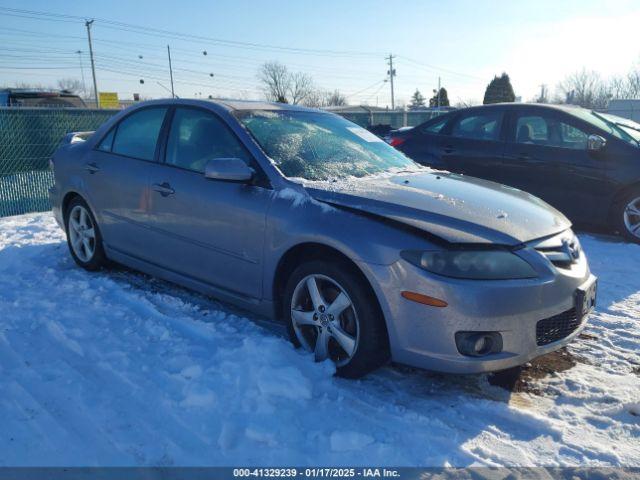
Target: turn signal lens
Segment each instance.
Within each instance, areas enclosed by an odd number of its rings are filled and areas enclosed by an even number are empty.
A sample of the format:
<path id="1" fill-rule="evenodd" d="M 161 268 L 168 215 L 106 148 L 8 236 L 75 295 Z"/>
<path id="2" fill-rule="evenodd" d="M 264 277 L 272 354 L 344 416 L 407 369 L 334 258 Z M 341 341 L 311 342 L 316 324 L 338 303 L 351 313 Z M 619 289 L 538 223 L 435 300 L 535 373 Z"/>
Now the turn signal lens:
<path id="1" fill-rule="evenodd" d="M 409 300 L 426 305 L 430 306 L 439 307 L 447 307 L 447 302 L 436 298 L 414 292 L 406 291 L 402 291 L 401 296 Z"/>

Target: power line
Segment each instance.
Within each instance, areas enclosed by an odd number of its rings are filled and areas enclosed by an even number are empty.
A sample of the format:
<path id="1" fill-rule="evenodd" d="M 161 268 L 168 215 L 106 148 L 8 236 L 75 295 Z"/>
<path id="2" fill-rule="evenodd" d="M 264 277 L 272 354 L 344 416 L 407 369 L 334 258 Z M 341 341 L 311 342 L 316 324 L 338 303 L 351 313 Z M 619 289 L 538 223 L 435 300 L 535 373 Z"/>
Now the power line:
<path id="1" fill-rule="evenodd" d="M 375 83 L 368 86 L 363 89 L 358 91 L 355 93 L 348 95 L 346 95 L 347 98 L 351 98 L 352 97 L 357 96 L 363 92 L 380 84 L 385 85 L 383 84 L 387 81 L 385 80 L 381 80 L 376 82 Z"/>
<path id="2" fill-rule="evenodd" d="M 168 30 L 148 27 L 100 18 L 95 18 L 100 22 L 103 27 L 112 28 L 147 35 L 178 38 L 212 42 L 212 43 L 243 48 L 263 49 L 282 51 L 312 55 L 355 56 L 379 56 L 380 53 L 322 49 L 312 49 L 296 47 L 290 47 L 258 43 L 236 41 L 212 37 L 182 33 Z M 39 11 L 20 9 L 5 7 L 0 7 L 0 14 L 6 15 L 25 16 L 29 18 L 46 19 L 54 21 L 63 21 L 68 22 L 73 20 L 84 21 L 84 18 L 79 16 Z"/>
<path id="3" fill-rule="evenodd" d="M 238 41 L 149 27 L 101 18 L 93 19 L 102 28 L 165 39 L 174 39 L 191 44 L 198 44 L 198 50 L 210 43 L 218 46 L 266 52 L 282 52 L 307 56 L 323 56 L 357 58 L 359 62 L 369 62 L 376 58 L 383 57 L 381 53 L 370 51 L 357 51 L 307 48 L 286 46 L 263 43 Z M 175 47 L 171 49 L 178 53 L 178 58 L 172 58 L 173 70 L 181 72 L 181 76 L 187 78 L 211 74 L 215 70 L 216 77 L 235 79 L 239 82 L 250 82 L 250 77 L 220 73 L 216 70 L 230 71 L 235 68 L 239 72 L 263 60 L 255 58 L 243 57 L 213 53 L 208 57 L 223 62 L 219 65 L 209 64 L 211 71 L 207 72 L 188 67 L 202 64 L 202 56 L 193 49 Z M 389 59 L 389 72 L 388 77 L 392 91 L 392 107 L 395 107 L 395 61 L 400 60 L 402 64 L 408 63 L 423 69 L 446 73 L 460 77 L 482 81 L 480 77 L 418 61 L 402 55 L 392 55 Z M 69 23 L 85 22 L 85 18 L 75 15 L 4 7 L 0 7 L 0 15 L 5 15 L 36 20 Z M 119 65 L 142 70 L 146 72 L 164 67 L 148 62 L 137 62 L 133 59 L 118 56 L 95 53 L 94 57 L 114 68 Z M 68 43 L 83 38 L 71 35 L 38 32 L 8 27 L 0 27 L 0 32 L 10 32 L 27 37 L 27 39 L 10 39 L 14 41 L 37 41 L 37 38 L 52 37 Z M 332 73 L 321 65 L 290 64 L 316 69 L 318 75 L 325 78 L 362 79 L 363 75 L 362 70 L 354 68 L 352 74 L 343 70 L 336 70 Z M 117 45 L 129 45 L 158 52 L 161 46 L 149 43 L 133 42 L 95 38 L 94 41 L 108 50 L 115 50 Z M 58 54 L 60 59 L 67 55 L 74 56 L 75 48 L 63 51 L 52 49 L 47 52 Z M 355 97 L 377 86 L 381 89 L 379 81 L 374 84 L 348 96 Z M 424 81 L 422 76 L 403 72 L 403 78 L 414 78 Z M 59 66 L 45 67 L 49 69 L 61 69 L 63 62 L 59 62 Z M 146 54 L 145 57 L 160 59 L 159 55 Z M 44 53 L 44 50 L 32 50 L 31 53 Z M 136 75 L 148 76 L 145 72 Z M 195 62 L 196 56 L 201 61 Z"/>
<path id="4" fill-rule="evenodd" d="M 335 69 L 325 68 L 324 66 L 287 62 L 288 65 L 303 67 L 306 71 L 310 71 L 316 74 L 324 74 L 329 75 L 333 78 L 358 79 L 362 78 L 363 72 L 361 68 L 356 72 L 354 69 L 351 74 L 345 73 L 345 69 Z M 222 58 L 230 59 L 234 64 L 238 64 L 238 68 L 245 66 L 257 66 L 263 59 L 244 57 L 239 57 L 235 55 L 224 55 L 215 53 L 208 56 L 215 59 Z M 110 45 L 129 45 L 141 47 L 158 49 L 163 47 L 158 45 L 144 44 L 133 42 L 129 42 L 110 40 L 105 40 L 92 36 L 93 42 L 96 43 Z M 195 53 L 193 50 L 183 49 L 173 47 L 172 50 L 182 52 L 182 56 L 202 59 L 202 53 Z M 197 62 L 180 59 L 171 58 L 174 63 L 188 63 L 192 64 Z M 34 36 L 55 37 L 55 34 L 41 34 L 38 32 L 28 32 Z M 152 55 L 146 54 L 145 58 L 149 57 L 158 59 L 163 58 L 158 55 Z M 15 39 L 12 35 L 11 42 L 22 42 L 25 40 Z M 26 45 L 34 47 L 38 45 L 31 44 Z M 229 68 L 228 61 L 224 68 Z M 71 37 L 80 39 L 83 37 Z M 375 74 L 372 70 L 369 74 Z M 243 62 L 243 60 L 248 60 L 248 62 Z M 27 32 L 22 29 L 21 32 Z M 63 34 L 62 37 L 68 37 Z"/>
<path id="5" fill-rule="evenodd" d="M 372 94 L 365 98 L 364 103 L 368 102 L 368 100 L 372 98 L 378 94 L 382 89 L 384 87 L 384 83 L 386 83 L 387 82 L 383 82 L 378 89 L 373 92 Z"/>
<path id="6" fill-rule="evenodd" d="M 417 61 L 405 56 L 397 55 L 398 58 L 403 59 L 419 66 L 426 67 L 426 68 L 451 74 L 475 79 L 484 81 L 485 80 L 474 75 L 470 75 L 465 73 L 459 72 L 436 66 Z"/>

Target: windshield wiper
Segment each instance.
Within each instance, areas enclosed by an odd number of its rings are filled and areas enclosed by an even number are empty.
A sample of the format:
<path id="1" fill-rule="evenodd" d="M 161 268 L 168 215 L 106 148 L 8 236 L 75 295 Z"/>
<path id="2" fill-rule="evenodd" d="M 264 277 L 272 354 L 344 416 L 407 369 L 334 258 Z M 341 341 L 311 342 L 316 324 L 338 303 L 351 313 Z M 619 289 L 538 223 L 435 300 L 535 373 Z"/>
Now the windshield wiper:
<path id="1" fill-rule="evenodd" d="M 633 126 L 625 123 L 617 122 L 615 124 L 621 127 L 628 128 L 632 130 L 640 132 L 640 126 L 636 127 Z"/>

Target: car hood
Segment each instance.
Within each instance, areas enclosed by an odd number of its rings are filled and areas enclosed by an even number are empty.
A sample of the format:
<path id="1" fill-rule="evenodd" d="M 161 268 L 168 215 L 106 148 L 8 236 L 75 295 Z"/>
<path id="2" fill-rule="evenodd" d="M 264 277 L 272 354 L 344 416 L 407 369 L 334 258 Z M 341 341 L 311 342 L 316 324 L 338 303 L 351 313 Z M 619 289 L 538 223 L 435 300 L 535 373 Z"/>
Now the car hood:
<path id="1" fill-rule="evenodd" d="M 429 171 L 425 173 L 411 173 L 377 177 L 373 176 L 332 182 L 312 182 L 304 185 L 309 194 L 315 199 L 338 207 L 343 207 L 395 221 L 421 230 L 451 243 L 486 243 L 506 245 L 517 245 L 535 239 L 555 234 L 569 228 L 571 224 L 563 214 L 541 200 L 525 192 L 489 181 L 446 172 Z"/>

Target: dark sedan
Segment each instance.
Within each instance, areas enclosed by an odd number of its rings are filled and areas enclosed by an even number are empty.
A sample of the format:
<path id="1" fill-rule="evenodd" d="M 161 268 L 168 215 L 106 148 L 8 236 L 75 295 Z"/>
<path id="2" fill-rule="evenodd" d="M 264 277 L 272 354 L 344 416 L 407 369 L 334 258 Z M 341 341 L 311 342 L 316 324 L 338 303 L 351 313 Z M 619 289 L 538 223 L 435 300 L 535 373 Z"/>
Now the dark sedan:
<path id="1" fill-rule="evenodd" d="M 524 190 L 543 199 L 564 213 L 574 222 L 585 225 L 611 228 L 636 242 L 640 242 L 640 124 L 618 117 L 576 107 L 533 104 L 497 104 L 458 110 L 430 120 L 411 130 L 391 133 L 388 142 L 421 164 L 487 179 Z"/>

